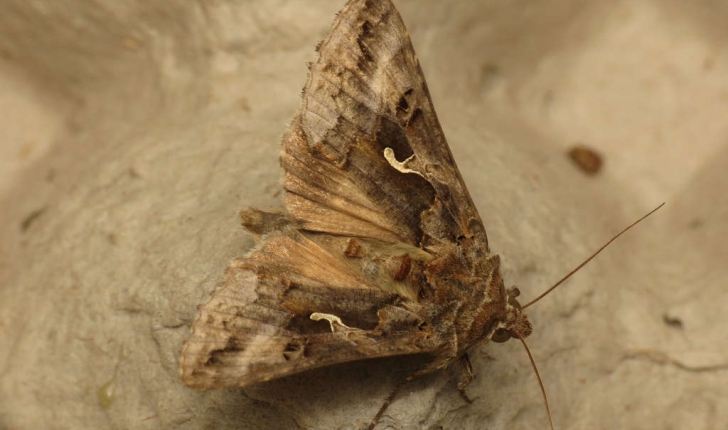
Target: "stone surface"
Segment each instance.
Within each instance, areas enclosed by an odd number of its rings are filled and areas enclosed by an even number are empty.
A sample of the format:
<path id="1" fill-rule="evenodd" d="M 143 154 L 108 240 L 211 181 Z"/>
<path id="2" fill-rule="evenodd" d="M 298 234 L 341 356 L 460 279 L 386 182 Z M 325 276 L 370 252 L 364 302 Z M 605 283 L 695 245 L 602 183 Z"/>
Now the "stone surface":
<path id="1" fill-rule="evenodd" d="M 176 375 L 178 354 L 197 306 L 216 288 L 230 259 L 243 255 L 253 242 L 238 225 L 236 211 L 251 205 L 266 209 L 280 206 L 279 139 L 299 104 L 308 62 L 343 1 L 263 1 L 182 3 L 130 1 L 101 4 L 78 1 L 0 0 L 0 108 L 2 112 L 0 157 L 0 428 L 353 429 L 372 418 L 385 395 L 411 366 L 410 359 L 357 363 L 315 371 L 243 390 L 198 393 L 183 386 Z M 618 230 L 664 200 L 668 205 L 594 261 L 554 294 L 528 309 L 536 331 L 528 340 L 542 373 L 557 428 L 725 428 L 728 422 L 728 356 L 721 323 L 727 303 L 728 145 L 725 6 L 707 2 L 450 2 L 403 0 L 396 2 L 411 33 L 444 130 L 489 234 L 491 248 L 502 256 L 506 283 L 519 285 L 526 300 L 548 287 Z M 471 354 L 478 379 L 467 389 L 475 404 L 464 405 L 448 372 L 415 381 L 389 409 L 380 428 L 545 428 L 546 420 L 538 387 L 522 347 L 513 342 L 481 347 Z M 571 165 L 565 151 L 576 142 L 584 142 L 603 153 L 606 165 L 597 177 L 587 177 Z"/>

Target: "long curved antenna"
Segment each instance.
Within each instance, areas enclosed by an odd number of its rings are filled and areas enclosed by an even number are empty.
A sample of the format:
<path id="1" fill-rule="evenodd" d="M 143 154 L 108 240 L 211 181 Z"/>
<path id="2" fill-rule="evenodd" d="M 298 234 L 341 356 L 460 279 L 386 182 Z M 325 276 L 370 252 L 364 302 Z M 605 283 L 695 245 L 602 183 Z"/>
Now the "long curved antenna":
<path id="1" fill-rule="evenodd" d="M 534 370 L 540 387 L 544 402 L 547 414 L 550 427 L 550 430 L 554 430 L 554 427 L 551 414 L 547 397 L 546 392 L 537 367 L 535 362 L 529 349 L 524 339 L 519 336 L 518 339 L 520 340 L 524 347 Z"/>
<path id="2" fill-rule="evenodd" d="M 616 239 L 637 224 L 664 206 L 664 202 L 636 221 L 631 224 L 613 237 L 608 241 L 589 257 L 543 293 L 522 307 L 523 310 L 540 300 L 560 285 L 571 276 L 589 262 Z"/>

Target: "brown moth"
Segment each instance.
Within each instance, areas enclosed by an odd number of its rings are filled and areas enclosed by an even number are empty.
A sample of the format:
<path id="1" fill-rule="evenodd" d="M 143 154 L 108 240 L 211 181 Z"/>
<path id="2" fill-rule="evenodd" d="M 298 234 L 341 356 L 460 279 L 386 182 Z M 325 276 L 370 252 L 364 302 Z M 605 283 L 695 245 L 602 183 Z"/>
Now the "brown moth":
<path id="1" fill-rule="evenodd" d="M 528 337 L 533 329 L 516 298 L 518 289 L 505 289 L 498 255 L 490 253 L 486 231 L 459 172 L 435 114 L 425 80 L 402 19 L 390 0 L 349 0 L 334 22 L 330 35 L 319 45 L 319 60 L 311 66 L 300 109 L 283 140 L 281 162 L 284 170 L 285 212 L 267 213 L 252 208 L 241 212 L 243 226 L 259 239 L 256 247 L 245 257 L 231 263 L 223 285 L 200 310 L 192 327 L 193 337 L 185 343 L 180 360 L 181 378 L 186 385 L 201 390 L 253 384 L 328 365 L 365 359 L 421 353 L 431 357 L 429 364 L 410 375 L 405 382 L 462 360 L 469 371 L 467 352 L 480 343 Z M 372 428 L 398 390 L 393 390 L 372 423 Z M 474 376 L 466 371 L 458 386 L 461 392 Z"/>

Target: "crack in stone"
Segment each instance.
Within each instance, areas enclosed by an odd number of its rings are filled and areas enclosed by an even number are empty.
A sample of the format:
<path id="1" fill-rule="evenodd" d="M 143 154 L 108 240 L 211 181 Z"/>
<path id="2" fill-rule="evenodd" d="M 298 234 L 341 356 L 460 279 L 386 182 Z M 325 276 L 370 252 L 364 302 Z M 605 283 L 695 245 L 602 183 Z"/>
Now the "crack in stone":
<path id="1" fill-rule="evenodd" d="M 667 354 L 661 351 L 653 350 L 637 350 L 624 355 L 621 359 L 621 361 L 645 359 L 646 360 L 661 365 L 670 365 L 679 369 L 690 372 L 695 373 L 712 372 L 724 370 L 728 370 L 728 363 L 699 366 L 691 366 L 671 357 Z"/>

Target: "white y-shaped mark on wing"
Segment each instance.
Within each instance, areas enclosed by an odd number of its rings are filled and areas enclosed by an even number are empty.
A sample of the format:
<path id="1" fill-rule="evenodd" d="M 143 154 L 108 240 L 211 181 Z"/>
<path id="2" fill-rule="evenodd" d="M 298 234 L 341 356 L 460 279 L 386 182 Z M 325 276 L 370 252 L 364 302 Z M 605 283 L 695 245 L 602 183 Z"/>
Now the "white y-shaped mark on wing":
<path id="1" fill-rule="evenodd" d="M 393 149 L 389 147 L 384 149 L 384 157 L 392 167 L 404 174 L 411 173 L 416 174 L 424 178 L 421 172 L 408 168 L 407 164 L 415 158 L 414 154 L 406 159 L 402 162 L 397 161 Z"/>
<path id="2" fill-rule="evenodd" d="M 308 317 L 312 320 L 315 321 L 325 320 L 329 322 L 332 332 L 336 334 L 336 329 L 335 325 L 341 326 L 345 331 L 349 331 L 360 330 L 360 329 L 348 326 L 344 324 L 340 318 L 336 315 L 316 312 L 315 312 Z"/>

